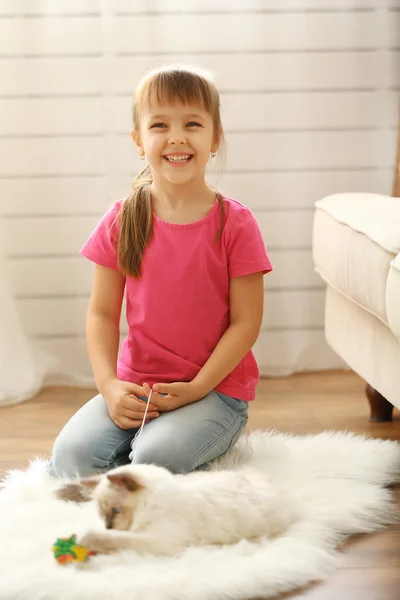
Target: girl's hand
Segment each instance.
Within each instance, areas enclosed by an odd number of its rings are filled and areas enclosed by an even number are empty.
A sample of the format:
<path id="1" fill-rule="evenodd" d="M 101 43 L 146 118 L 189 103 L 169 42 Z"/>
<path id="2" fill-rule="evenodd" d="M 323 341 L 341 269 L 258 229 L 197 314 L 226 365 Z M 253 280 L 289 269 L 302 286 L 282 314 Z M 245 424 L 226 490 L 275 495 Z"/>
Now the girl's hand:
<path id="1" fill-rule="evenodd" d="M 151 401 L 157 408 L 160 413 L 172 411 L 176 409 L 201 399 L 205 394 L 192 382 L 176 382 L 178 383 L 164 384 L 160 383 L 153 386 L 153 393 L 151 397 Z M 148 385 L 144 384 L 145 388 L 149 393 L 150 389 Z M 159 394 L 167 394 L 164 396 Z"/>
<path id="2" fill-rule="evenodd" d="M 149 385 L 146 389 L 141 386 L 115 378 L 109 381 L 102 390 L 102 394 L 106 402 L 110 417 L 117 427 L 123 430 L 141 427 L 146 406 L 146 401 L 140 399 L 136 396 L 143 396 L 148 397 Z M 156 406 L 152 401 L 146 416 L 146 422 L 154 418 L 160 416 Z"/>

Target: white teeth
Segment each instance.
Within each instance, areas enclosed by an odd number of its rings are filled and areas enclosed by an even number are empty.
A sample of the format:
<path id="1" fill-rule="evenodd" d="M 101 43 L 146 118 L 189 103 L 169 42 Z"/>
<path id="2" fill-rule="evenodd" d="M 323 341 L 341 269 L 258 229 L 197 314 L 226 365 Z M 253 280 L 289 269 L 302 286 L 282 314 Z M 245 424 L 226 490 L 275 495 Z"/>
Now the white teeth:
<path id="1" fill-rule="evenodd" d="M 183 155 L 181 156 L 165 156 L 165 159 L 166 157 L 168 161 L 173 162 L 185 162 L 192 157 L 189 155 Z"/>

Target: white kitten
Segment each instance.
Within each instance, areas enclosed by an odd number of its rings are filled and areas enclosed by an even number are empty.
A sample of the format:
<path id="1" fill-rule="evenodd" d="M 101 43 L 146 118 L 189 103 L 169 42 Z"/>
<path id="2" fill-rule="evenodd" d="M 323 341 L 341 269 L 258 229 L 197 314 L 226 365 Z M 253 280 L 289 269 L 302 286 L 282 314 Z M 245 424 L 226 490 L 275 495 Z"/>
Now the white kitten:
<path id="1" fill-rule="evenodd" d="M 98 553 L 106 553 L 130 549 L 142 554 L 165 555 L 175 555 L 194 545 L 219 544 L 233 544 L 242 539 L 253 540 L 277 535 L 283 531 L 293 519 L 293 514 L 288 509 L 288 499 L 283 500 L 262 473 L 248 469 L 235 471 L 207 471 L 176 475 L 161 467 L 140 464 L 119 467 L 103 475 L 91 477 L 63 486 L 56 494 L 64 500 L 86 501 L 94 497 L 100 514 L 105 522 L 106 530 L 88 532 L 77 541 Z"/>

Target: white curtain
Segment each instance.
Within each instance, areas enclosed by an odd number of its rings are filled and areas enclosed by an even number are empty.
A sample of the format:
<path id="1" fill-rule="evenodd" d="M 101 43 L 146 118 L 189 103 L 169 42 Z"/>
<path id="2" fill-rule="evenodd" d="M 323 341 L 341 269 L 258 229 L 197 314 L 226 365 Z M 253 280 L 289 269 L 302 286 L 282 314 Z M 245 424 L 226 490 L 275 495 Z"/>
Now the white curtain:
<path id="1" fill-rule="evenodd" d="M 50 360 L 45 358 L 42 354 L 34 350 L 31 343 L 24 332 L 11 292 L 5 262 L 0 251 L 0 370 L 0 406 L 19 402 L 33 396 L 42 386 L 44 375 L 50 364 Z"/>

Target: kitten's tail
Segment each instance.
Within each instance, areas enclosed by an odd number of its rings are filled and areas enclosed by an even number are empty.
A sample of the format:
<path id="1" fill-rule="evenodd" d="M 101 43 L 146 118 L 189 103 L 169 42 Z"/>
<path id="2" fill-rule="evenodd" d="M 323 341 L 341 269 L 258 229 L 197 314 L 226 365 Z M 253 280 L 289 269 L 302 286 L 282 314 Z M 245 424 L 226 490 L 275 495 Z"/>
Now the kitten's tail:
<path id="1" fill-rule="evenodd" d="M 55 494 L 57 498 L 64 501 L 83 502 L 87 502 L 93 499 L 92 498 L 91 489 L 79 483 L 67 483 L 55 491 Z"/>

